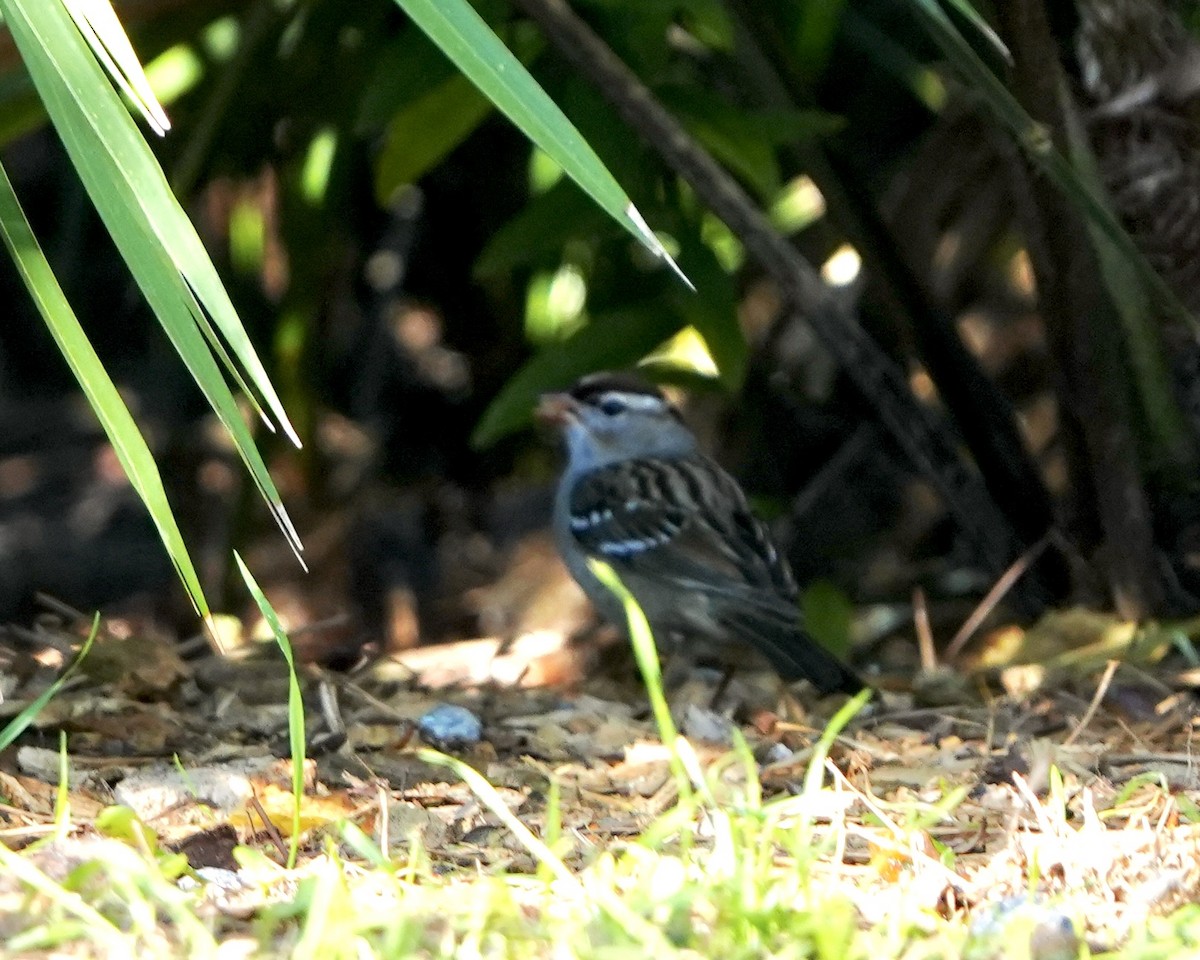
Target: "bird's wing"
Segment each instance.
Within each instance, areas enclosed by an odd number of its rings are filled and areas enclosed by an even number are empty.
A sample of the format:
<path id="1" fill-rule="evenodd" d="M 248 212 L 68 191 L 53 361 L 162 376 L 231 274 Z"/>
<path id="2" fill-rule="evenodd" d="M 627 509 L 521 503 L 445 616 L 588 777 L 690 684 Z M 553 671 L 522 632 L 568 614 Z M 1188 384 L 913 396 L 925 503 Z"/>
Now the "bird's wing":
<path id="1" fill-rule="evenodd" d="M 570 530 L 585 552 L 609 562 L 618 570 L 679 587 L 701 587 L 746 602 L 789 610 L 794 618 L 796 587 L 787 568 L 780 559 L 764 525 L 753 515 L 737 483 L 712 461 L 698 455 L 680 458 L 642 458 L 593 471 L 578 479 L 571 494 Z"/>
<path id="2" fill-rule="evenodd" d="M 586 553 L 609 562 L 633 589 L 635 580 L 679 592 L 681 604 L 687 604 L 687 591 L 700 590 L 725 601 L 707 606 L 715 626 L 757 648 L 786 680 L 808 677 L 821 691 L 855 693 L 864 686 L 857 676 L 803 632 L 796 603 L 797 589 L 787 565 L 780 559 L 764 525 L 752 513 L 738 484 L 714 463 L 698 455 L 681 458 L 644 458 L 593 471 L 576 480 L 570 499 L 570 531 Z"/>

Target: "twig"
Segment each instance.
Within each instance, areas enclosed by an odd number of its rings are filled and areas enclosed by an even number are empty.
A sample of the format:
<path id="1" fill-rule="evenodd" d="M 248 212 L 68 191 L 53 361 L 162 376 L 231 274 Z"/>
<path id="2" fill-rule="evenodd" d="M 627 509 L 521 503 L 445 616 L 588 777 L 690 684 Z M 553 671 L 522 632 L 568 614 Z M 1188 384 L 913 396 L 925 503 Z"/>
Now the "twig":
<path id="1" fill-rule="evenodd" d="M 317 674 L 322 681 L 334 684 L 353 698 L 357 699 L 390 718 L 403 724 L 412 725 L 412 718 L 375 696 L 355 682 L 344 675 L 336 674 L 323 668 L 317 668 Z"/>
<path id="2" fill-rule="evenodd" d="M 862 728 L 872 729 L 886 723 L 902 724 L 908 721 L 918 721 L 930 717 L 941 719 L 950 719 L 959 724 L 972 725 L 983 730 L 988 730 L 988 724 L 972 718 L 954 714 L 941 707 L 904 709 L 887 712 L 864 718 L 862 722 Z"/>
<path id="3" fill-rule="evenodd" d="M 9 624 L 4 627 L 6 636 L 11 637 L 16 645 L 40 648 L 51 648 L 69 660 L 79 643 L 79 637 L 69 633 L 56 631 L 41 627 L 31 629 L 14 624 Z"/>
<path id="4" fill-rule="evenodd" d="M 274 824 L 261 804 L 256 792 L 252 792 L 250 800 L 252 806 L 257 813 L 263 825 L 263 830 L 286 862 L 288 855 L 288 849 L 279 830 Z"/>
<path id="5" fill-rule="evenodd" d="M 1062 746 L 1066 748 L 1075 742 L 1093 718 L 1108 688 L 1120 662 L 1116 658 L 1108 661 L 1106 668 L 1090 704 L 1078 724 L 1064 740 Z"/>
<path id="6" fill-rule="evenodd" d="M 965 621 L 947 647 L 944 654 L 946 660 L 951 661 L 955 660 L 965 645 L 996 606 L 1044 551 L 1049 541 L 1048 536 L 1044 536 L 1011 564 L 1008 568 L 998 579 Z"/>
<path id="7" fill-rule="evenodd" d="M 1011 775 L 1017 794 L 1026 802 L 1036 819 L 1040 829 L 1045 834 L 1052 836 L 1055 832 L 1049 815 L 1024 776 L 1015 771 Z"/>
<path id="8" fill-rule="evenodd" d="M 67 603 L 49 594 L 37 590 L 34 595 L 35 602 L 51 611 L 62 616 L 71 622 L 83 621 L 90 625 L 92 617 L 86 615 L 81 611 Z"/>
<path id="9" fill-rule="evenodd" d="M 851 782 L 832 762 L 827 759 L 826 766 L 834 781 L 850 792 L 887 828 L 898 843 L 896 848 L 909 856 L 916 867 L 928 869 L 943 878 L 950 887 L 962 889 L 966 886 L 967 880 L 927 853 L 920 841 L 928 836 L 927 830 L 904 830 L 883 809 L 873 794 Z M 878 843 L 878 837 L 865 834 L 860 827 L 855 832 L 863 833 L 868 840 Z"/>
<path id="10" fill-rule="evenodd" d="M 379 810 L 379 845 L 384 857 L 390 857 L 390 825 L 389 790 L 383 782 L 377 781 L 375 785 L 376 787 Z"/>
<path id="11" fill-rule="evenodd" d="M 938 664 L 930 622 L 925 592 L 922 587 L 918 586 L 913 589 L 913 613 L 914 625 L 917 637 L 922 670 L 929 672 L 936 670 Z"/>
<path id="12" fill-rule="evenodd" d="M 331 733 L 344 734 L 346 729 L 338 700 L 338 687 L 326 678 L 322 678 L 318 682 L 317 688 L 319 704 L 328 729 Z"/>
<path id="13" fill-rule="evenodd" d="M 882 825 L 886 827 L 898 841 L 903 841 L 907 835 L 880 805 L 878 800 L 868 790 L 856 787 L 832 761 L 826 758 L 825 765 L 834 781 L 854 795 L 865 808 L 877 818 Z"/>

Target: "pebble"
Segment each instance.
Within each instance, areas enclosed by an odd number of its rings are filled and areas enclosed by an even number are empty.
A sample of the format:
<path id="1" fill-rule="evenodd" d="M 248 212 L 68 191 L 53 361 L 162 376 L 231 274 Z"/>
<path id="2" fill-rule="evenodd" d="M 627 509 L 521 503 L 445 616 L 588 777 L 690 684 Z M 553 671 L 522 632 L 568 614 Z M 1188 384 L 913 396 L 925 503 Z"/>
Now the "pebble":
<path id="1" fill-rule="evenodd" d="M 442 703 L 427 712 L 418 720 L 418 730 L 425 741 L 437 749 L 446 751 L 459 750 L 475 745 L 480 741 L 482 733 L 482 724 L 479 718 L 467 708 L 456 705 Z"/>

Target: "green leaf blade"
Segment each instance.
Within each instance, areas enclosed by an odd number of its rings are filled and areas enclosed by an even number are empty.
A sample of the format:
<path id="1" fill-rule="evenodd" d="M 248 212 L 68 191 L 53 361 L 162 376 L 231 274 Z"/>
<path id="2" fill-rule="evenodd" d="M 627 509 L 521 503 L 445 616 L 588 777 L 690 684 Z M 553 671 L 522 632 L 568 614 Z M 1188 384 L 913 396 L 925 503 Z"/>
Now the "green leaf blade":
<path id="1" fill-rule="evenodd" d="M 686 278 L 613 177 L 576 129 L 466 0 L 394 0 L 476 86 L 480 88 L 504 114 L 536 144 L 561 165 L 565 173 L 656 256 L 665 261 L 686 283 Z"/>
<path id="2" fill-rule="evenodd" d="M 212 353 L 225 356 L 203 313 L 201 303 L 286 433 L 299 442 L 195 230 L 172 193 L 162 171 L 59 0 L 0 0 L 0 8 L 42 100 L 97 210 L 158 319 L 206 397 L 235 440 L 238 451 L 298 557 L 302 546 Z M 230 371 L 243 383 L 236 368 Z"/>
<path id="3" fill-rule="evenodd" d="M 209 612 L 199 579 L 171 509 L 152 453 L 68 303 L 25 217 L 5 171 L 0 166 L 0 233 L 36 305 L 98 418 L 133 487 L 145 505 L 173 564 L 198 613 L 206 618 Z"/>

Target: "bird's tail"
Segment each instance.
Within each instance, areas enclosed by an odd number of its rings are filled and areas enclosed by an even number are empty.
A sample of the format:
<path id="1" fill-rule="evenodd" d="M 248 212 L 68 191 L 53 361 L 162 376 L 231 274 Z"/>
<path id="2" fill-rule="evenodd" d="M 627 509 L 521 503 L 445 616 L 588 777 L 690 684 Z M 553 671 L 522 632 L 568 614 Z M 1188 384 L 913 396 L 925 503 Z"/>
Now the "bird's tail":
<path id="1" fill-rule="evenodd" d="M 735 622 L 728 623 L 729 628 L 760 652 L 785 682 L 807 679 L 824 694 L 841 693 L 854 695 L 869 687 L 857 674 L 805 632 L 793 617 L 783 618 L 771 609 L 743 609 L 739 610 Z"/>

